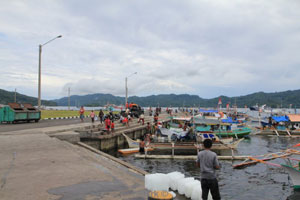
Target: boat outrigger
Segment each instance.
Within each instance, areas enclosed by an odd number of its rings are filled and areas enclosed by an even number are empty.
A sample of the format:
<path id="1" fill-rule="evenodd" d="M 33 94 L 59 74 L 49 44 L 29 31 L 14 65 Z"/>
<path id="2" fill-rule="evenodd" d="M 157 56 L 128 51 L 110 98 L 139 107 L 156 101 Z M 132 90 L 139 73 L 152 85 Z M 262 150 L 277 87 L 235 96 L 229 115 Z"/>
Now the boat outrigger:
<path id="1" fill-rule="evenodd" d="M 259 163 L 261 163 L 277 167 L 281 167 L 285 169 L 288 173 L 293 183 L 294 190 L 295 189 L 300 189 L 300 159 L 290 157 L 296 155 L 300 155 L 300 151 L 293 149 L 286 149 L 286 150 L 279 152 L 275 153 L 271 153 L 263 155 L 255 156 L 249 156 L 246 160 L 239 164 L 232 166 L 236 169 Z M 278 159 L 276 158 L 281 158 L 285 160 L 287 164 L 279 164 L 268 162 L 269 160 Z M 292 164 L 292 160 L 298 162 L 296 166 Z M 300 142 L 299 144 L 294 146 L 300 146 Z"/>

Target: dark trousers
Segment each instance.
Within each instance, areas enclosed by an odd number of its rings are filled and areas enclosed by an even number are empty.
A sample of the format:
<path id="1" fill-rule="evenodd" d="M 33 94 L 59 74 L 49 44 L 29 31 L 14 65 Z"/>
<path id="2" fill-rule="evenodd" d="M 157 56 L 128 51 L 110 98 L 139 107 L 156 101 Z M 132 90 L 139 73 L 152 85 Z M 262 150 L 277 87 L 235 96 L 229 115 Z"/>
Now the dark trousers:
<path id="1" fill-rule="evenodd" d="M 221 199 L 219 189 L 218 183 L 217 179 L 201 179 L 202 194 L 202 198 L 203 200 L 207 200 L 208 198 L 208 194 L 210 189 L 211 194 L 213 198 L 213 200 L 219 200 Z"/>

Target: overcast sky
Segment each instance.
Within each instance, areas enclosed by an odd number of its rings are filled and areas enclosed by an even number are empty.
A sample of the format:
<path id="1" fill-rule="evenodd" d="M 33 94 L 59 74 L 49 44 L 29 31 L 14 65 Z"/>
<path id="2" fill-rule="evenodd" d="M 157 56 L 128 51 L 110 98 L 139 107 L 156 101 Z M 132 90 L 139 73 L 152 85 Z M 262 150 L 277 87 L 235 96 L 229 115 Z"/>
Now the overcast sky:
<path id="1" fill-rule="evenodd" d="M 67 88 L 71 87 L 71 94 L 109 93 L 121 96 L 125 96 L 125 77 L 129 76 L 128 81 L 129 95 L 144 96 L 154 94 L 185 93 L 198 95 L 205 98 L 215 97 L 220 95 L 237 96 L 260 91 L 270 92 L 300 89 L 300 0 L 294 0 L 103 0 L 21 0 L 0 0 L 0 88 L 11 91 L 16 88 L 19 93 L 37 97 L 38 75 L 38 46 L 59 35 L 64 36 L 42 47 L 42 99 L 53 99 L 67 96 Z M 130 76 L 134 71 L 138 74 Z"/>

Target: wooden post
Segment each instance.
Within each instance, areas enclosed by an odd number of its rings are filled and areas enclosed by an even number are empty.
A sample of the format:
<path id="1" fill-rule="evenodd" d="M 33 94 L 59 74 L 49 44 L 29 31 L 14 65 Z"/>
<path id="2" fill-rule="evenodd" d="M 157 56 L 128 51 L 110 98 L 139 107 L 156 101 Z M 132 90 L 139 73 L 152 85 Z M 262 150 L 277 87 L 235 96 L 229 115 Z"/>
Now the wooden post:
<path id="1" fill-rule="evenodd" d="M 291 135 L 288 129 L 286 129 L 287 132 L 290 137 L 291 137 Z"/>
<path id="2" fill-rule="evenodd" d="M 279 134 L 275 127 L 274 126 L 275 129 L 274 130 L 278 137 L 279 137 Z"/>
<path id="3" fill-rule="evenodd" d="M 172 143 L 172 158 L 174 158 L 174 143 L 172 141 L 171 145 Z"/>
<path id="4" fill-rule="evenodd" d="M 147 156 L 147 148 L 145 148 L 145 160 Z"/>

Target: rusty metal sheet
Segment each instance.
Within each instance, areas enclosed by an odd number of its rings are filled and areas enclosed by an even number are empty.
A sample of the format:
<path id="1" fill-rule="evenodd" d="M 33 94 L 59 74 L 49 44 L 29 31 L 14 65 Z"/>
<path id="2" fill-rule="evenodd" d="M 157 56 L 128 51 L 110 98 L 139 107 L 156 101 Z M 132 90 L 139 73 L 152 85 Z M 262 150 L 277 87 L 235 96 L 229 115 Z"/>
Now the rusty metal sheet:
<path id="1" fill-rule="evenodd" d="M 36 110 L 36 108 L 31 105 L 33 104 L 28 103 L 24 103 L 21 105 L 25 106 L 23 107 L 29 110 Z"/>
<path id="2" fill-rule="evenodd" d="M 8 104 L 12 109 L 17 110 L 23 110 L 23 107 L 22 109 L 21 104 L 17 103 L 8 103 Z"/>

